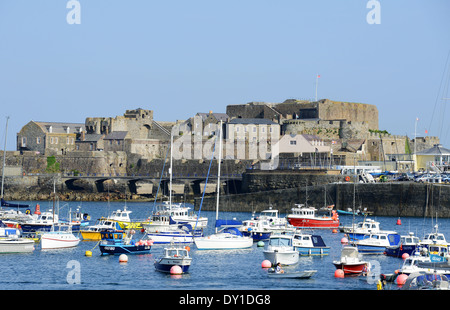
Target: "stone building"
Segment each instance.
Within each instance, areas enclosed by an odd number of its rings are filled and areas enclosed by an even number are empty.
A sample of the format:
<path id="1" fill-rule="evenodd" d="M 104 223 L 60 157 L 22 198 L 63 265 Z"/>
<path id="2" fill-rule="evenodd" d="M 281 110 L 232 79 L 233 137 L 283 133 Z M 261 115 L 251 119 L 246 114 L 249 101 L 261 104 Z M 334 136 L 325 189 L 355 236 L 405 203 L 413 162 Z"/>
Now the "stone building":
<path id="1" fill-rule="evenodd" d="M 75 142 L 81 136 L 84 131 L 84 124 L 77 123 L 47 122 L 29 121 L 20 131 L 17 135 L 17 151 L 34 151 L 40 154 L 50 155 L 61 154 L 65 154 L 65 153 L 76 149 Z"/>
<path id="2" fill-rule="evenodd" d="M 285 120 L 292 120 L 297 119 L 306 120 L 315 119 L 323 121 L 339 121 L 344 120 L 350 124 L 362 123 L 367 124 L 367 127 L 372 130 L 378 130 L 378 110 L 376 106 L 368 104 L 348 102 L 334 101 L 328 99 L 324 99 L 314 102 L 301 100 L 289 99 L 281 103 L 251 102 L 247 104 L 237 105 L 228 105 L 226 112 L 230 118 L 263 118 L 272 120 L 281 124 Z"/>

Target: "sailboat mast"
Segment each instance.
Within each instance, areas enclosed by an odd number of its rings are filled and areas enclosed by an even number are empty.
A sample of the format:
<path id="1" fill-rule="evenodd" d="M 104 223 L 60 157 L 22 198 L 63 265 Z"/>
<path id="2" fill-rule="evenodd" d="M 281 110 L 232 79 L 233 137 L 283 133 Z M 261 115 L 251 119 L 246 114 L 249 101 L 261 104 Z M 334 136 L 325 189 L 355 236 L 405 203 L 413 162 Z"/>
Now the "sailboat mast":
<path id="1" fill-rule="evenodd" d="M 169 207 L 171 210 L 172 204 L 172 169 L 173 151 L 173 132 L 171 135 L 170 158 L 169 176 L 170 177 L 169 184 Z"/>
<path id="2" fill-rule="evenodd" d="M 5 138 L 4 147 L 3 158 L 2 173 L 2 177 L 1 194 L 1 198 L 3 198 L 4 190 L 4 179 L 5 171 L 6 153 L 7 136 L 8 124 L 9 116 L 7 116 L 6 119 L 6 123 Z"/>
<path id="3" fill-rule="evenodd" d="M 221 172 L 220 170 L 221 166 L 222 148 L 222 136 L 221 138 L 222 132 L 222 121 L 220 121 L 219 136 L 219 152 L 218 171 L 217 189 L 216 212 L 216 222 L 218 219 L 219 209 L 219 205 L 220 187 L 220 176 Z M 217 234 L 217 228 L 216 226 L 215 231 Z"/>

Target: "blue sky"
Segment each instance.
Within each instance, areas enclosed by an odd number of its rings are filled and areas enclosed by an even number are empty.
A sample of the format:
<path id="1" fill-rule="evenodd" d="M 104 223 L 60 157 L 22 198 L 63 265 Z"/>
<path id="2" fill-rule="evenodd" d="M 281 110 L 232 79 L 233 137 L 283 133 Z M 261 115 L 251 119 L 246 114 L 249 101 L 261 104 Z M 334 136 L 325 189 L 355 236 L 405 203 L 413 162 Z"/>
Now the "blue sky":
<path id="1" fill-rule="evenodd" d="M 414 136 L 415 121 L 418 116 L 417 135 L 440 136 L 443 145 L 450 148 L 449 113 L 450 100 L 440 100 L 449 97 L 447 76 L 450 64 L 446 63 L 450 50 L 450 1 L 446 0 L 381 0 L 381 23 L 370 25 L 366 20 L 368 0 L 271 0 L 193 0 L 189 1 L 169 0 L 81 0 L 81 25 L 69 25 L 66 20 L 68 0 L 0 0 L 0 129 L 3 149 L 6 116 L 10 117 L 8 129 L 8 150 L 16 150 L 16 134 L 29 120 L 41 121 L 84 122 L 86 117 L 115 117 L 130 109 L 142 108 L 153 110 L 156 121 L 171 121 L 188 118 L 199 112 L 224 112 L 228 104 L 242 104 L 252 101 L 281 102 L 290 98 L 313 99 L 315 95 L 315 76 L 320 73 L 318 98 L 375 104 L 379 111 L 379 127 L 393 134 Z"/>

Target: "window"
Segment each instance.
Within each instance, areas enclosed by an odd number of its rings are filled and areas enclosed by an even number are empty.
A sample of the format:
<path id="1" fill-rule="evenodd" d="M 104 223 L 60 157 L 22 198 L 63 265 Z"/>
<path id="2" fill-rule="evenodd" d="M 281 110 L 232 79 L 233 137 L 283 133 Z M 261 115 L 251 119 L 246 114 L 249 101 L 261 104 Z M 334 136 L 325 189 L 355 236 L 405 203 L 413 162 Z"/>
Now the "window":
<path id="1" fill-rule="evenodd" d="M 26 137 L 22 137 L 21 141 L 22 139 L 22 144 L 21 142 L 22 146 L 22 147 L 26 147 L 27 139 Z"/>
<path id="2" fill-rule="evenodd" d="M 290 143 L 290 145 L 296 145 L 296 141 L 295 140 L 291 140 Z"/>
<path id="3" fill-rule="evenodd" d="M 39 137 L 36 138 L 36 143 L 39 144 L 41 143 L 41 138 Z"/>

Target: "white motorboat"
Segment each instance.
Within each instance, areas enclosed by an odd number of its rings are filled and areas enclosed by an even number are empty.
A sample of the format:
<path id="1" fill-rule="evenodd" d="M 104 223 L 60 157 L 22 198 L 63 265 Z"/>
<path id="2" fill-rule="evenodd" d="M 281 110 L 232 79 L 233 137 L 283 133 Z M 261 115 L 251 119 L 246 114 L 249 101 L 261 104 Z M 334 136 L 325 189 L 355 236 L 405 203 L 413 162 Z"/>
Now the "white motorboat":
<path id="1" fill-rule="evenodd" d="M 192 256 L 191 258 L 189 254 L 189 250 L 184 247 L 178 247 L 172 244 L 168 248 L 164 248 L 164 252 L 163 256 L 155 260 L 155 266 L 156 270 L 163 272 L 170 272 L 173 266 L 180 266 L 182 273 L 188 272 L 190 266 L 192 261 Z"/>
<path id="2" fill-rule="evenodd" d="M 275 266 L 278 262 L 282 265 L 292 265 L 298 263 L 299 259 L 299 252 L 294 248 L 293 243 L 293 236 L 289 235 L 280 235 L 271 236 L 263 252 L 266 259 L 273 263 L 271 264 Z"/>
<path id="3" fill-rule="evenodd" d="M 20 238 L 16 236 L 11 236 L 4 238 L 0 238 L 0 254 L 13 253 L 27 253 L 31 252 L 35 249 L 34 245 L 34 241 L 30 239 Z"/>

